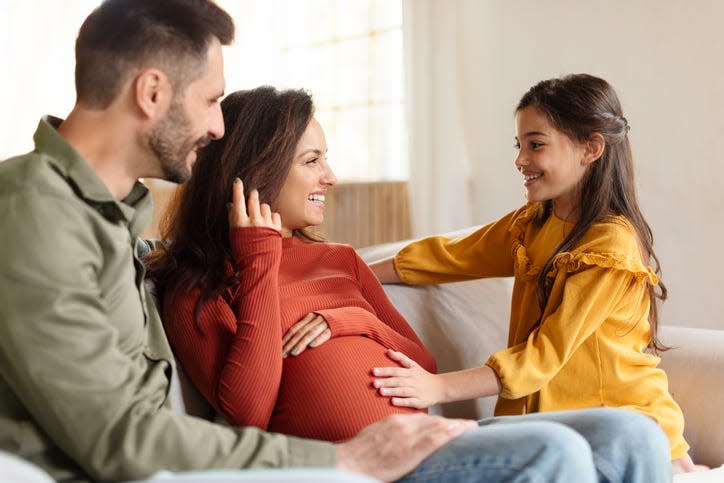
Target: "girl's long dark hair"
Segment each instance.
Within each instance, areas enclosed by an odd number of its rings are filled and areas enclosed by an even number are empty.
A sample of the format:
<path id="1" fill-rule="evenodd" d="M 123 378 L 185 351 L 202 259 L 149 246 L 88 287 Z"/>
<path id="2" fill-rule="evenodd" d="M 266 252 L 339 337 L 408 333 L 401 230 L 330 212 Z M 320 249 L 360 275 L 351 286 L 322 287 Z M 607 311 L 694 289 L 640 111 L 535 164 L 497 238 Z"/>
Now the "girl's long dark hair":
<path id="1" fill-rule="evenodd" d="M 311 95 L 303 90 L 289 90 L 281 91 L 269 86 L 231 93 L 221 102 L 226 134 L 221 140 L 213 142 L 201 151 L 189 181 L 178 188 L 161 223 L 161 237 L 165 247 L 151 253 L 145 260 L 150 278 L 155 282 L 161 299 L 184 287 L 200 287 L 201 295 L 196 311 L 197 316 L 203 302 L 238 283 L 238 272 L 229 278 L 224 263 L 231 258 L 227 203 L 231 202 L 233 180 L 238 176 L 243 181 L 245 193 L 253 189 L 258 189 L 260 202 L 272 205 L 281 190 L 290 168 L 297 144 L 313 116 L 314 108 Z M 302 230 L 293 232 L 296 236 L 318 241 L 313 233 Z"/>
<path id="2" fill-rule="evenodd" d="M 590 165 L 580 185 L 579 217 L 572 230 L 550 256 L 538 279 L 538 300 L 542 315 L 550 292 L 546 274 L 552 269 L 555 257 L 560 253 L 572 250 L 593 224 L 612 216 L 625 216 L 634 228 L 640 243 L 645 263 L 651 262 L 659 279 L 658 290 L 652 285 L 647 286 L 650 305 L 649 320 L 651 328 L 651 336 L 648 346 L 654 353 L 668 349 L 658 340 L 658 302 L 667 299 L 667 290 L 660 277 L 660 263 L 654 251 L 652 232 L 639 207 L 636 194 L 632 153 L 628 137 L 629 127 L 614 89 L 605 80 L 586 74 L 576 74 L 540 82 L 523 95 L 517 107 L 516 112 L 531 106 L 547 116 L 554 128 L 562 132 L 575 142 L 584 143 L 595 133 L 600 133 L 606 141 L 602 157 Z M 542 224 L 552 212 L 553 206 L 552 199 L 544 202 L 535 222 Z"/>

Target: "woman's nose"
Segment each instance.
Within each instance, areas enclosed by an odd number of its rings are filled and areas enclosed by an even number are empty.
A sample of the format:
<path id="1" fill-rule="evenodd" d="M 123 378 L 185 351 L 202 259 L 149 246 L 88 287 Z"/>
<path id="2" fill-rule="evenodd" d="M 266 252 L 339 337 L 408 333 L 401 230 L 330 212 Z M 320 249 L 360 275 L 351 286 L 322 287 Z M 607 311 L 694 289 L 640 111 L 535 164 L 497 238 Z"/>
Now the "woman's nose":
<path id="1" fill-rule="evenodd" d="M 337 179 L 334 173 L 327 163 L 325 163 L 325 168 L 322 177 L 322 184 L 326 185 L 331 186 L 335 185 L 337 183 Z"/>

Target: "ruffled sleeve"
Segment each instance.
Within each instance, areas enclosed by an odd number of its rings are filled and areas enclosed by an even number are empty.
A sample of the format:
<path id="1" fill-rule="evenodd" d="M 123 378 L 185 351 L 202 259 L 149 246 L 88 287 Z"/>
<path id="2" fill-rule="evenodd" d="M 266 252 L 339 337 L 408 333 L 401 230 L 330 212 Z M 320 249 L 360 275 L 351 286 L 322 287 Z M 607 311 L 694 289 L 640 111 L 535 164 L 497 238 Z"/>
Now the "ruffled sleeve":
<path id="1" fill-rule="evenodd" d="M 639 258 L 633 258 L 630 256 L 613 253 L 600 254 L 592 253 L 575 253 L 567 252 L 557 256 L 554 262 L 552 270 L 547 275 L 548 278 L 555 278 L 560 271 L 562 270 L 568 273 L 577 273 L 591 266 L 621 270 L 629 272 L 637 282 L 645 282 L 651 285 L 658 285 L 658 277 L 652 268 L 644 266 Z"/>

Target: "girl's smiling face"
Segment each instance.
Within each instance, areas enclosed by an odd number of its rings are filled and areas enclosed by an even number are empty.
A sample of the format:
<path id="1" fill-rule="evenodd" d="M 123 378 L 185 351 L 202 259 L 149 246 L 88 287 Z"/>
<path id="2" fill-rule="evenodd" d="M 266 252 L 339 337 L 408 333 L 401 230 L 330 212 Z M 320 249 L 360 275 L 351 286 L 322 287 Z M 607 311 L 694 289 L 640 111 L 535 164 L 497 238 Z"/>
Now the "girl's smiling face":
<path id="1" fill-rule="evenodd" d="M 592 159 L 585 144 L 576 143 L 564 133 L 554 128 L 547 116 L 534 106 L 529 106 L 517 112 L 515 117 L 516 127 L 515 147 L 519 150 L 515 159 L 515 166 L 524 175 L 524 183 L 529 201 L 542 201 L 553 200 L 554 212 L 560 218 L 567 221 L 575 221 L 579 200 L 579 185 Z"/>
<path id="2" fill-rule="evenodd" d="M 324 219 L 325 196 L 328 189 L 337 182 L 336 178 L 326 160 L 327 147 L 323 129 L 314 117 L 309 123 L 304 133 L 298 142 L 293 160 L 285 181 L 277 198 L 272 205 L 272 209 L 280 214 L 282 226 L 282 232 L 284 236 L 291 236 L 293 230 L 320 225 Z"/>

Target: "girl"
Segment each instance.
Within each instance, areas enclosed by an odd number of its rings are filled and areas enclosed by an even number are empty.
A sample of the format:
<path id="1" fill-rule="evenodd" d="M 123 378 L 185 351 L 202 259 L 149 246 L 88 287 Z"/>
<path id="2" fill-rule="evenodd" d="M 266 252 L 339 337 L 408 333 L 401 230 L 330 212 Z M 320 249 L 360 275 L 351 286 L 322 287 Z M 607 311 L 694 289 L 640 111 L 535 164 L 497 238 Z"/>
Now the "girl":
<path id="1" fill-rule="evenodd" d="M 165 221 L 164 238 L 172 241 L 166 250 L 151 261 L 151 274 L 162 288 L 163 323 L 172 346 L 188 377 L 217 411 L 232 425 L 252 425 L 275 432 L 331 441 L 347 440 L 369 424 L 393 413 L 421 411 L 392 404 L 372 386 L 371 367 L 388 363 L 387 349 L 406 352 L 429 372 L 436 372 L 435 361 L 388 299 L 378 280 L 350 246 L 322 242 L 307 228 L 322 224 L 326 193 L 337 181 L 326 160 L 327 149 L 323 130 L 314 117 L 311 95 L 301 90 L 279 91 L 269 86 L 251 90 L 232 93 L 221 103 L 227 135 L 201 152 L 190 181 L 181 190 Z M 246 207 L 243 188 L 251 190 Z"/>
<path id="2" fill-rule="evenodd" d="M 424 408 L 433 404 L 499 394 L 496 416 L 599 406 L 631 408 L 655 419 L 668 435 L 675 472 L 696 469 L 687 453 L 689 448 L 683 437 L 683 414 L 668 392 L 666 374 L 658 368 L 657 352 L 665 349 L 657 338 L 657 299 L 664 300 L 668 292 L 659 278 L 659 263 L 653 248 L 653 235 L 637 204 L 627 123 L 614 90 L 605 80 L 583 74 L 542 81 L 529 90 L 516 107 L 516 167 L 523 176 L 529 202 L 519 209 L 463 238 L 430 237 L 405 246 L 394 258 L 379 262 L 372 267 L 382 282 L 439 283 L 486 277 L 515 276 L 507 349 L 494 353 L 482 367 L 437 375 L 430 373 L 399 352 L 389 353 L 403 368 L 376 368 L 374 385 L 397 406 Z"/>

